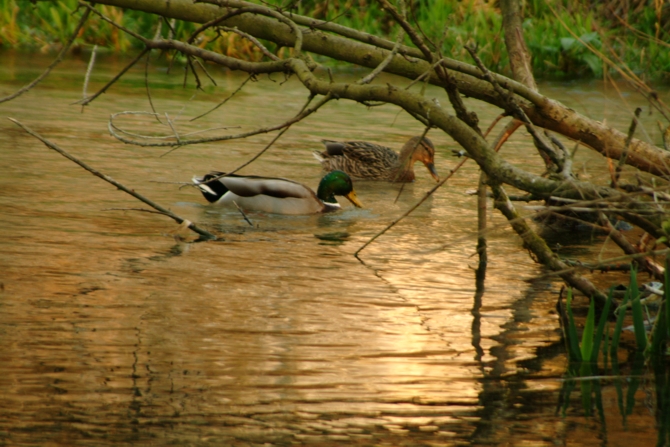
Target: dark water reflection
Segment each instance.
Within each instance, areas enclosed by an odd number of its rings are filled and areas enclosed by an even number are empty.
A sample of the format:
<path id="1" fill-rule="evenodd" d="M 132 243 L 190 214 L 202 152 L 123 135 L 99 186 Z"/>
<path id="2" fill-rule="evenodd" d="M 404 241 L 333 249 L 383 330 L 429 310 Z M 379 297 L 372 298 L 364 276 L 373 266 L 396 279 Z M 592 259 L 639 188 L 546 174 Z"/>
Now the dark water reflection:
<path id="1" fill-rule="evenodd" d="M 83 112 L 76 105 L 86 61 L 72 60 L 36 90 L 0 107 L 3 116 L 16 118 L 100 170 L 193 221 L 222 234 L 222 240 L 203 243 L 179 242 L 173 235 L 189 236 L 167 220 L 144 212 L 111 210 L 140 205 L 51 151 L 6 120 L 0 121 L 0 217 L 4 226 L 0 246 L 0 444 L 15 445 L 374 445 L 627 445 L 650 445 L 656 441 L 655 417 L 644 404 L 646 388 L 639 388 L 634 409 L 623 427 L 613 386 L 602 385 L 606 422 L 584 417 L 577 398 L 564 417 L 558 407 L 566 364 L 554 307 L 559 283 L 543 278 L 500 216 L 492 212 L 486 292 L 475 302 L 476 200 L 464 192 L 476 186 L 479 172 L 470 164 L 415 213 L 363 252 L 364 266 L 351 256 L 361 245 L 423 196 L 433 183 L 424 171 L 394 204 L 397 186 L 361 182 L 355 186 L 366 208 L 358 210 L 345 203 L 343 212 L 324 216 L 290 217 L 249 214 L 254 226 L 247 225 L 236 211 L 219 212 L 207 207 L 197 191 L 154 181 L 185 181 L 211 169 L 230 170 L 248 159 L 266 145 L 269 137 L 183 148 L 161 158 L 165 150 L 125 146 L 107 135 L 107 120 L 111 112 L 149 109 L 138 72 Z M 390 107 L 371 109 L 339 100 L 288 132 L 275 148 L 243 172 L 291 177 L 315 187 L 321 174 L 311 155 L 321 138 L 367 139 L 399 147 L 407 137 L 422 131 L 409 117 Z M 186 130 L 236 124 L 245 129 L 280 121 L 301 107 L 305 95 L 293 81 L 282 85 L 264 79 L 252 84 L 227 108 L 194 124 L 177 120 Z M 181 78 L 154 72 L 154 103 L 172 116 L 192 117 L 214 105 L 243 80 L 240 76 L 218 72 L 219 88 L 198 95 L 179 89 Z M 594 85 L 544 86 L 545 93 L 625 129 L 629 118 L 609 105 L 615 98 Z M 2 54 L 0 94 L 9 94 L 49 62 L 35 57 L 29 66 L 11 54 Z M 444 175 L 455 165 L 450 138 L 435 133 L 438 170 Z M 528 138 L 520 136 L 504 149 L 517 164 L 541 170 L 527 155 Z M 90 90 L 102 85 L 121 65 L 104 60 Z M 583 172 L 595 176 L 606 162 L 583 151 Z M 578 241 L 570 249 L 600 252 L 589 241 Z M 473 102 L 483 122 L 491 122 L 493 112 Z M 578 88 L 580 104 L 570 103 Z"/>

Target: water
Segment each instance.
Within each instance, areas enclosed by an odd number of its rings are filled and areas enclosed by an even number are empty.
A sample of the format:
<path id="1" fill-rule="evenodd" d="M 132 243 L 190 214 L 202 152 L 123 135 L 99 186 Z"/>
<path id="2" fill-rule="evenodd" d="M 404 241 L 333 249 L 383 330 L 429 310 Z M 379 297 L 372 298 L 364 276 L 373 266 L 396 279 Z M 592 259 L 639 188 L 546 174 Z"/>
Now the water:
<path id="1" fill-rule="evenodd" d="M 624 427 L 613 384 L 603 383 L 604 418 L 585 417 L 576 391 L 562 416 L 559 397 L 567 367 L 555 305 L 560 282 L 542 277 L 543 270 L 531 261 L 502 217 L 491 211 L 486 293 L 475 301 L 476 199 L 464 192 L 477 185 L 478 171 L 470 162 L 418 210 L 362 252 L 360 263 L 352 253 L 424 195 L 434 184 L 423 167 L 417 167 L 417 182 L 406 186 L 397 203 L 398 185 L 358 182 L 356 188 L 365 209 L 356 209 L 344 200 L 342 212 L 321 216 L 286 217 L 250 213 L 251 227 L 236 210 L 212 210 L 196 190 L 172 184 L 212 170 L 232 170 L 260 151 L 272 136 L 184 147 L 166 155 L 167 149 L 123 145 L 108 134 L 109 114 L 129 110 L 150 110 L 139 69 L 84 110 L 71 104 L 79 99 L 86 61 L 75 59 L 63 64 L 43 85 L 0 108 L 4 117 L 13 117 L 106 174 L 220 236 L 220 240 L 194 243 L 195 236 L 164 217 L 135 210 L 143 205 L 50 150 L 7 120 L 0 121 L 0 215 L 4 232 L 0 242 L 0 444 L 13 445 L 386 445 L 390 446 L 513 445 L 627 445 L 656 443 L 655 415 L 645 403 L 652 386 L 649 378 L 636 394 L 636 404 Z M 243 81 L 243 76 L 212 70 L 220 86 L 198 93 L 181 89 L 181 76 L 152 70 L 152 98 L 157 109 L 173 118 L 180 131 L 240 125 L 226 133 L 273 125 L 297 113 L 307 96 L 296 82 L 259 77 L 223 108 L 192 124 L 186 120 L 216 105 Z M 371 108 L 336 100 L 290 130 L 271 150 L 241 173 L 289 177 L 316 187 L 322 172 L 311 154 L 322 138 L 362 139 L 399 147 L 423 129 L 393 107 Z M 614 95 L 594 85 L 544 85 L 543 92 L 624 130 L 630 121 Z M 49 60 L 0 54 L 0 95 L 9 94 L 35 76 Z M 525 135 L 519 135 L 502 150 L 516 164 L 541 171 Z M 456 163 L 450 138 L 433 131 L 438 171 L 445 176 Z M 102 59 L 88 91 L 100 88 L 123 64 Z M 605 159 L 580 151 L 583 174 L 598 176 Z M 600 253 L 600 241 L 561 241 L 567 251 Z M 160 129 L 151 120 L 126 118 L 119 122 L 144 132 Z M 492 121 L 495 111 L 471 102 L 485 124 Z M 657 138 L 652 116 L 647 132 Z"/>

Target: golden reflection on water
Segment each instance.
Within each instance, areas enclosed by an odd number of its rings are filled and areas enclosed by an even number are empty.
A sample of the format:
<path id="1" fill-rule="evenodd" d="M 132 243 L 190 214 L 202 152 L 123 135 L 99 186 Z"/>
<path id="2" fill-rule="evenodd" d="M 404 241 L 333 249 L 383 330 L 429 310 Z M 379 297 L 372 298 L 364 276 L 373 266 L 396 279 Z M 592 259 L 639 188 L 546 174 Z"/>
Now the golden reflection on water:
<path id="1" fill-rule="evenodd" d="M 541 271 L 527 256 L 500 216 L 491 213 L 490 259 L 482 307 L 473 309 L 476 225 L 475 198 L 464 193 L 478 181 L 476 166 L 469 164 L 412 215 L 363 252 L 364 266 L 351 253 L 422 197 L 435 184 L 421 168 L 395 204 L 398 186 L 360 181 L 355 185 L 366 209 L 358 210 L 345 203 L 341 212 L 324 216 L 289 217 L 249 214 L 254 226 L 250 228 L 236 211 L 212 211 L 196 190 L 158 181 L 188 181 L 193 174 L 233 169 L 263 148 L 269 137 L 181 148 L 161 158 L 165 150 L 126 146 L 107 135 L 107 119 L 111 112 L 148 109 L 146 98 L 136 94 L 139 72 L 84 111 L 70 105 L 80 93 L 70 80 L 82 78 L 82 61 L 71 61 L 40 88 L 2 106 L 3 115 L 14 117 L 110 176 L 187 218 L 222 234 L 222 240 L 198 243 L 175 241 L 179 228 L 164 218 L 126 209 L 140 205 L 51 151 L 4 120 L 0 125 L 0 215 L 5 236 L 0 240 L 1 297 L 0 438 L 14 445 L 96 443 L 245 445 L 249 443 L 307 443 L 327 445 L 443 445 L 496 441 L 514 445 L 517 436 L 534 445 L 550 445 L 549 439 L 576 440 L 552 411 L 565 367 L 562 354 L 538 359 L 537 350 L 559 343 L 558 325 L 553 310 L 557 283 L 534 279 Z M 398 147 L 422 128 L 392 107 L 371 109 L 337 100 L 294 128 L 245 173 L 290 177 L 315 187 L 322 173 L 310 154 L 323 138 L 363 139 Z M 193 124 L 184 120 L 212 106 L 243 79 L 235 74 L 218 73 L 220 88 L 208 95 L 173 88 L 182 81 L 156 73 L 155 104 L 175 117 L 182 131 L 232 125 L 247 129 L 279 122 L 301 108 L 304 94 L 293 80 L 281 85 L 263 79 L 249 85 L 228 107 Z M 436 133 L 437 169 L 443 176 L 455 165 L 450 138 Z M 519 165 L 529 166 L 527 138 L 505 148 Z M 2 91 L 11 91 L 20 83 L 4 70 Z M 483 120 L 492 120 L 491 112 L 477 109 Z M 518 410 L 519 401 L 540 399 Z"/>

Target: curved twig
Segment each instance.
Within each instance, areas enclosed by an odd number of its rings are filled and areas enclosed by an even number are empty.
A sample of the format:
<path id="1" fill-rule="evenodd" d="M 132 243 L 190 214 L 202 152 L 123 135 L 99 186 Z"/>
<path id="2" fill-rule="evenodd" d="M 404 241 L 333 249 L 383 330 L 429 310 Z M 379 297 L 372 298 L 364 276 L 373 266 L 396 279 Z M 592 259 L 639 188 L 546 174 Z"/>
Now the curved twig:
<path id="1" fill-rule="evenodd" d="M 334 97 L 326 92 L 323 100 L 313 107 L 308 109 L 303 108 L 299 113 L 292 118 L 280 124 L 274 126 L 257 129 L 239 134 L 196 139 L 183 139 L 183 134 L 178 142 L 146 143 L 132 139 L 126 138 L 120 134 L 134 135 L 123 130 L 114 124 L 114 119 L 120 115 L 137 114 L 141 114 L 154 115 L 149 112 L 119 112 L 112 115 L 108 123 L 108 128 L 111 135 L 124 143 L 147 147 L 175 147 L 177 148 L 188 145 L 245 138 L 251 136 L 275 131 L 287 128 L 312 114 L 328 101 Z M 163 139 L 166 137 L 141 137 L 147 139 L 155 139 L 159 138 Z"/>

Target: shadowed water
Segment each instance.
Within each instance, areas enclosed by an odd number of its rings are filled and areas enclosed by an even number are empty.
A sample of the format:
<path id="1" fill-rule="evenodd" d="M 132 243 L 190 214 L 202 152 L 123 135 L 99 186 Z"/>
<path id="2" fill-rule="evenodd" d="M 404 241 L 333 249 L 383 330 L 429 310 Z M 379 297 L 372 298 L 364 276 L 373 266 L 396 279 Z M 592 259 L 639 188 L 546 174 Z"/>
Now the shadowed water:
<path id="1" fill-rule="evenodd" d="M 398 185 L 357 181 L 355 187 L 365 208 L 358 210 L 342 199 L 343 211 L 327 215 L 290 217 L 249 213 L 250 227 L 237 210 L 212 209 L 196 189 L 163 182 L 187 182 L 195 174 L 235 168 L 263 149 L 272 136 L 184 147 L 165 155 L 168 149 L 127 146 L 108 135 L 107 124 L 110 113 L 150 109 L 140 69 L 84 110 L 71 104 L 79 99 L 86 60 L 70 60 L 36 89 L 0 107 L 0 217 L 3 229 L 0 250 L 0 445 L 41 445 L 407 445 L 651 445 L 656 439 L 654 416 L 644 405 L 643 389 L 624 430 L 612 387 L 603 390 L 608 423 L 585 417 L 577 403 L 563 417 L 558 399 L 567 365 L 554 306 L 561 283 L 544 277 L 501 216 L 491 210 L 486 294 L 475 301 L 476 199 L 465 192 L 477 186 L 478 170 L 469 162 L 418 210 L 361 253 L 362 264 L 352 254 L 369 239 L 413 205 L 435 184 L 424 167 L 417 165 L 417 182 L 406 186 L 397 203 Z M 182 132 L 230 125 L 240 128 L 210 131 L 207 135 L 237 132 L 279 123 L 297 113 L 307 98 L 297 82 L 259 77 L 221 109 L 196 122 L 187 121 L 217 104 L 245 79 L 240 75 L 213 70 L 219 87 L 181 90 L 181 76 L 152 69 L 152 99 L 159 113 L 168 115 Z M 369 140 L 399 149 L 409 136 L 421 134 L 422 127 L 395 107 L 371 107 L 335 100 L 285 134 L 271 150 L 240 173 L 288 177 L 316 188 L 322 172 L 311 154 L 324 138 Z M 218 241 L 194 242 L 194 236 L 165 217 L 135 210 L 145 206 L 50 150 L 3 117 L 13 117 L 116 180 L 221 236 Z M 626 104 L 597 85 L 543 85 L 543 92 L 597 119 L 625 130 L 629 121 Z M 33 78 L 49 60 L 2 53 L 0 68 L 0 97 L 10 93 Z M 540 172 L 542 167 L 523 131 L 502 149 L 515 164 Z M 432 130 L 438 172 L 444 177 L 456 165 L 451 138 Z M 104 59 L 94 73 L 89 92 L 101 87 L 123 64 Z M 585 176 L 602 175 L 605 160 L 581 150 L 578 165 Z M 150 119 L 123 118 L 120 122 L 137 131 L 170 133 Z M 487 127 L 496 112 L 474 101 L 469 104 Z M 600 252 L 588 237 L 563 250 Z M 429 88 L 427 92 L 447 104 L 445 92 Z M 652 116 L 645 131 L 658 139 Z"/>

